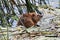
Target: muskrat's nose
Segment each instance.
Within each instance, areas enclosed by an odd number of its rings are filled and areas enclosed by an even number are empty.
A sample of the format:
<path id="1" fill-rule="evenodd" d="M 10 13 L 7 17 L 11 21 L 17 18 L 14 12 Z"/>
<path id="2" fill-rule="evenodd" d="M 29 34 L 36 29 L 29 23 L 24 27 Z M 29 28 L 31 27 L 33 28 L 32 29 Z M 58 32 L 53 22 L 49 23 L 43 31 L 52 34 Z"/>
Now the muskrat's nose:
<path id="1" fill-rule="evenodd" d="M 44 16 L 40 14 L 38 16 L 41 18 Z"/>
<path id="2" fill-rule="evenodd" d="M 40 15 L 40 17 L 43 17 L 43 15 Z"/>

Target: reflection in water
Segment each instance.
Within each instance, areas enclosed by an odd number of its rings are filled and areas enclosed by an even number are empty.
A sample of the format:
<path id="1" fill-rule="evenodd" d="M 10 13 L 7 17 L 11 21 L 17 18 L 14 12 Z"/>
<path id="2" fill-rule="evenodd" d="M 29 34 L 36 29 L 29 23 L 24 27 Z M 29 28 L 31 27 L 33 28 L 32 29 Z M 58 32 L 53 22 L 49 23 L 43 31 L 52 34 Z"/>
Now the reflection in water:
<path id="1" fill-rule="evenodd" d="M 27 8 L 25 7 L 22 8 L 23 13 L 27 13 Z"/>
<path id="2" fill-rule="evenodd" d="M 12 27 L 16 27 L 17 25 L 17 21 L 15 19 L 13 23 L 12 22 Z"/>

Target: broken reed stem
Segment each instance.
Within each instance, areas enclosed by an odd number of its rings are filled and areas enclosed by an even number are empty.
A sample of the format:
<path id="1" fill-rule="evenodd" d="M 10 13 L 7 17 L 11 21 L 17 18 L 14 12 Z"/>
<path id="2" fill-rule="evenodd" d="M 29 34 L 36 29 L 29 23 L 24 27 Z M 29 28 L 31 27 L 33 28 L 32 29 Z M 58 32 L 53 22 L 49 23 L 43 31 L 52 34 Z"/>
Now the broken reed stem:
<path id="1" fill-rule="evenodd" d="M 9 40 L 9 36 L 8 29 L 8 25 L 7 27 L 7 40 Z"/>

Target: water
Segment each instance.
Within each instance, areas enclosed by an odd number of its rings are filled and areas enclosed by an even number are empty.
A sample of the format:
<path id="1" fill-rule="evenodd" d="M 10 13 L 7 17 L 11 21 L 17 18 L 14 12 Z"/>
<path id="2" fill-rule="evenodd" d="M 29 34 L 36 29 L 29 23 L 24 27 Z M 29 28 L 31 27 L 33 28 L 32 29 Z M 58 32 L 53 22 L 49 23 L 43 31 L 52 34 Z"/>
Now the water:
<path id="1" fill-rule="evenodd" d="M 49 0 L 49 4 L 53 7 L 59 7 L 59 0 Z M 46 0 L 46 1 L 47 1 L 48 0 Z"/>
<path id="2" fill-rule="evenodd" d="M 55 8 L 58 7 L 59 7 L 59 3 L 58 5 L 59 1 L 60 0 L 45 0 L 47 4 L 48 4 Z M 12 27 L 15 27 L 17 23 L 14 19 L 14 21 Z M 22 8 L 23 13 L 27 12 L 26 11 L 26 8 Z M 19 13 L 15 7 L 15 10 L 14 10 L 18 15 Z M 38 6 L 38 3 L 35 4 Z M 6 9 L 4 9 L 5 11 L 6 14 Z M 26 2 L 24 0 L 22 1 Z M 37 0 L 35 1 L 39 2 Z M 22 2 L 21 3 L 22 5 Z"/>
<path id="3" fill-rule="evenodd" d="M 47 4 L 49 4 L 53 7 L 55 7 L 53 8 L 59 7 L 59 3 L 58 5 L 59 1 L 60 0 L 45 0 Z M 14 21 L 12 27 L 15 27 L 17 23 L 18 22 Z M 22 8 L 23 13 L 27 12 L 26 11 L 26 8 Z M 35 4 L 38 6 L 38 3 Z M 24 0 L 22 1 L 26 2 Z M 35 1 L 39 2 L 37 0 Z M 21 3 L 22 3 L 22 2 L 21 1 Z"/>
<path id="4" fill-rule="evenodd" d="M 47 4 L 50 4 L 51 6 L 57 8 L 55 7 L 59 7 L 59 0 L 45 0 Z M 37 7 L 38 5 L 38 3 L 36 3 Z M 24 0 L 22 1 L 26 2 Z M 38 0 L 34 0 L 37 1 L 38 2 Z M 32 0 L 30 0 L 30 1 L 31 1 Z M 22 3 L 22 2 L 21 1 L 21 3 Z"/>

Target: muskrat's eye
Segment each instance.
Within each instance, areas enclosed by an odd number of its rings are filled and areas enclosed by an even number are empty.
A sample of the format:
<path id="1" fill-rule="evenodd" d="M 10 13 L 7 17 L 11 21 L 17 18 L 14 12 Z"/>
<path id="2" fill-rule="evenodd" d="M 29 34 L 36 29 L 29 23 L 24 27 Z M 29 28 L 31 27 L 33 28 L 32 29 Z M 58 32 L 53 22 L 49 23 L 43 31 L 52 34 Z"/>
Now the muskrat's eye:
<path id="1" fill-rule="evenodd" d="M 33 14 L 32 16 L 34 17 L 36 15 Z"/>

